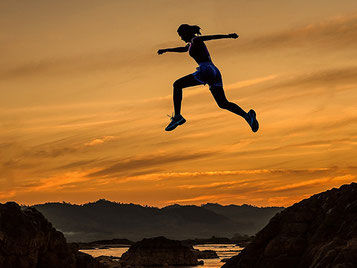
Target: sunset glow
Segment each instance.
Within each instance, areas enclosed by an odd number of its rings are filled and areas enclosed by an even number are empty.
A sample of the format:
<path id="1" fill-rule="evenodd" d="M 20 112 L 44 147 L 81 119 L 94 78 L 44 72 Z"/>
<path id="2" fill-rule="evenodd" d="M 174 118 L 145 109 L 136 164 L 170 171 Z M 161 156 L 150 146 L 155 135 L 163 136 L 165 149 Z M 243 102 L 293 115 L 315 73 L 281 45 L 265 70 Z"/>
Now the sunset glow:
<path id="1" fill-rule="evenodd" d="M 250 204 L 260 206 L 287 206 L 322 191 L 357 180 L 357 1 L 348 0 L 314 1 L 230 1 L 165 0 L 99 1 L 4 1 L 0 2 L 1 47 L 0 76 L 0 202 L 15 201 L 22 204 L 34 204 L 57 201 L 84 203 L 103 198 L 113 201 L 163 207 L 172 204 L 201 204 L 209 202 L 224 204 Z M 157 49 L 185 45 L 175 31 L 181 23 L 198 24 L 202 29 L 202 34 L 218 34 L 239 33 L 239 39 L 225 39 L 205 42 L 214 62 L 221 71 L 227 98 L 247 110 L 255 108 L 260 125 L 259 132 L 253 133 L 243 119 L 217 107 L 207 85 L 184 89 L 182 112 L 188 122 L 171 132 L 163 131 L 170 120 L 166 115 L 172 113 L 172 84 L 177 79 L 196 70 L 196 62 L 186 53 L 156 54 Z"/>

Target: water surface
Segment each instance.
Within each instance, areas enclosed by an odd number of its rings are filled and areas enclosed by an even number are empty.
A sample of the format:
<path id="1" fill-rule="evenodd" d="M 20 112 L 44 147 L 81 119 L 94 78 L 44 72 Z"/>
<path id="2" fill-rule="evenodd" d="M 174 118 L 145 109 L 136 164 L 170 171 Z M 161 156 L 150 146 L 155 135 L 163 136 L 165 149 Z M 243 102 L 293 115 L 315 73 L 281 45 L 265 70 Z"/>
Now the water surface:
<path id="1" fill-rule="evenodd" d="M 239 247 L 234 244 L 205 244 L 201 245 L 195 245 L 194 248 L 202 251 L 205 250 L 212 250 L 216 251 L 219 258 L 215 259 L 204 259 L 204 266 L 197 266 L 195 267 L 210 268 L 216 268 L 220 267 L 224 264 L 221 260 L 226 258 L 230 258 L 233 256 L 238 254 L 243 248 Z M 108 248 L 104 249 L 82 250 L 81 251 L 88 254 L 92 255 L 93 257 L 97 257 L 102 255 L 107 256 L 121 257 L 122 254 L 128 250 L 129 246 L 124 246 L 122 247 Z"/>

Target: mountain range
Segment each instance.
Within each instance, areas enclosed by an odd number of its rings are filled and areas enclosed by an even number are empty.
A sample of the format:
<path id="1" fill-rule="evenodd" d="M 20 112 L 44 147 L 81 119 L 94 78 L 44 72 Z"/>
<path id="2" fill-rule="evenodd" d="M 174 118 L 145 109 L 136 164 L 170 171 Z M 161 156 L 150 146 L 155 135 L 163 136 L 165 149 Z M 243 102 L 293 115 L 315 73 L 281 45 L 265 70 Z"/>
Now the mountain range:
<path id="1" fill-rule="evenodd" d="M 101 199 L 97 201 L 80 205 L 65 203 L 49 203 L 34 205 L 53 225 L 56 229 L 62 231 L 69 242 L 85 242 L 103 239 L 126 238 L 130 240 L 137 241 L 148 237 L 163 236 L 177 240 L 214 237 L 226 237 L 230 238 L 238 234 L 243 235 L 253 235 L 266 225 L 274 215 L 284 209 L 283 207 L 265 207 L 261 208 L 249 205 L 229 205 L 225 206 L 218 204 L 208 203 L 200 206 L 190 205 L 173 205 L 161 208 L 152 207 L 133 204 L 125 204 Z"/>

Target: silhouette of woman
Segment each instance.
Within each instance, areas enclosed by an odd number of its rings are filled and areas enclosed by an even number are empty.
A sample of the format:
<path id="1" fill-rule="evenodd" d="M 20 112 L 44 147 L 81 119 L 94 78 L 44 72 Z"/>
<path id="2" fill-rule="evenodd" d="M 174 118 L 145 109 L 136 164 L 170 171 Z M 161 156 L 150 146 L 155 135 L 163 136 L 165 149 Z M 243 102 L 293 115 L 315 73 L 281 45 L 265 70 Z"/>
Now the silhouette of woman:
<path id="1" fill-rule="evenodd" d="M 243 117 L 249 124 L 253 132 L 257 131 L 259 127 L 258 121 L 256 119 L 256 114 L 254 110 L 251 110 L 247 113 L 235 103 L 228 101 L 225 95 L 222 82 L 222 78 L 219 70 L 213 63 L 204 41 L 227 38 L 238 38 L 238 34 L 234 33 L 226 35 L 213 35 L 201 36 L 200 27 L 196 25 L 181 24 L 177 31 L 182 40 L 188 44 L 184 47 L 180 47 L 163 49 L 159 49 L 157 53 L 160 55 L 167 52 L 189 52 L 189 54 L 199 65 L 196 72 L 185 76 L 175 81 L 173 85 L 173 94 L 174 110 L 175 114 L 171 117 L 171 121 L 165 130 L 167 131 L 171 131 L 179 125 L 183 125 L 186 121 L 181 114 L 182 90 L 183 88 L 205 84 L 208 84 L 212 94 L 219 107 L 227 110 Z"/>

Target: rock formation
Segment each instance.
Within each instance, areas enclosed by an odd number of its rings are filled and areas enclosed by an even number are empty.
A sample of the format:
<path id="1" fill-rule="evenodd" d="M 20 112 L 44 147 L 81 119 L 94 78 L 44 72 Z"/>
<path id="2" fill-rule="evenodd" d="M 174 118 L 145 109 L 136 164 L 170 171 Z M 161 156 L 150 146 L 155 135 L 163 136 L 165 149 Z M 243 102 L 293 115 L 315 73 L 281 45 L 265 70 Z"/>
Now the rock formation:
<path id="1" fill-rule="evenodd" d="M 197 256 L 192 247 L 184 245 L 179 241 L 175 240 L 170 240 L 164 237 L 157 237 L 155 238 L 145 239 L 132 245 L 127 252 L 123 254 L 121 258 L 122 268 L 128 265 L 133 266 L 191 266 L 201 264 L 197 259 Z"/>
<path id="2" fill-rule="evenodd" d="M 328 268 L 332 267 L 345 268 L 350 268 L 357 267 L 357 183 L 342 186 L 338 189 L 333 189 L 316 195 L 297 203 L 274 216 L 270 221 L 268 225 L 261 230 L 250 244 L 238 255 L 230 259 L 222 268 L 264 268 Z"/>
<path id="3" fill-rule="evenodd" d="M 13 202 L 9 202 L 5 204 L 0 204 L 0 267 L 13 268 L 50 268 L 96 268 L 103 267 L 89 255 L 80 252 L 73 246 L 68 245 L 63 234 L 52 227 L 52 224 L 46 220 L 40 212 L 33 208 L 22 208 L 17 204 Z"/>
<path id="4" fill-rule="evenodd" d="M 100 264 L 107 268 L 121 268 L 122 266 L 120 262 L 120 258 L 111 256 L 100 256 L 95 258 Z"/>
<path id="5" fill-rule="evenodd" d="M 195 250 L 196 255 L 197 253 L 197 258 L 200 259 L 212 259 L 219 258 L 216 252 L 217 251 L 211 250 L 202 250 L 204 251 Z"/>

